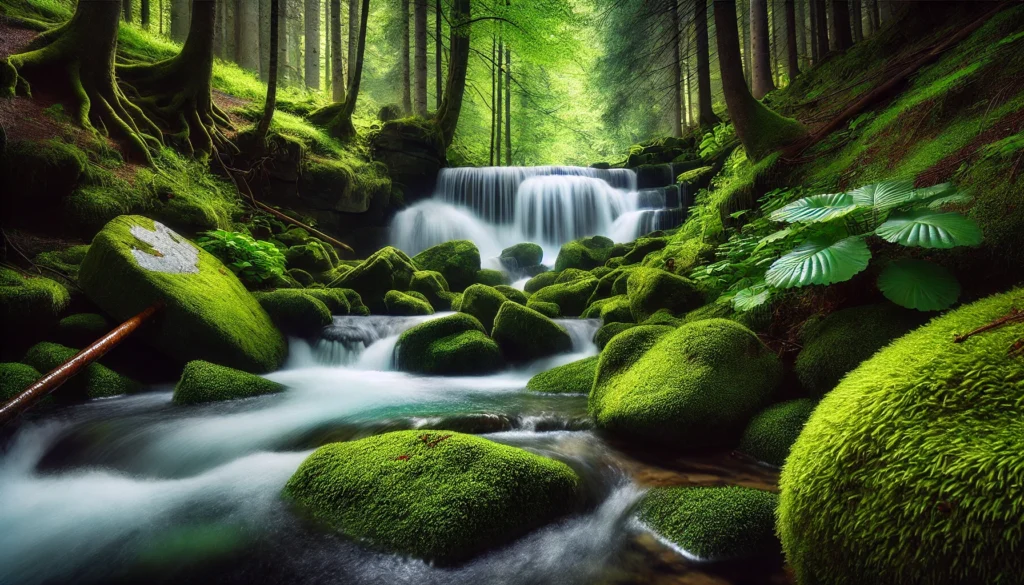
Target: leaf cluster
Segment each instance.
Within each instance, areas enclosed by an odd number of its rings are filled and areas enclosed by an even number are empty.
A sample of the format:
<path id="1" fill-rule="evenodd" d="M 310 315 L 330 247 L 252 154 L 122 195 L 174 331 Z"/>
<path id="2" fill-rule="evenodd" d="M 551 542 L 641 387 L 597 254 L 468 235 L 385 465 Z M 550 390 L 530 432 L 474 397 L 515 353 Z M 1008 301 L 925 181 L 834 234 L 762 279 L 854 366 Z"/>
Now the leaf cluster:
<path id="1" fill-rule="evenodd" d="M 285 268 L 285 258 L 282 252 L 271 242 L 256 240 L 247 234 L 222 230 L 213 230 L 202 234 L 197 243 L 205 250 L 218 258 L 249 287 L 254 287 L 274 278 L 282 276 Z"/>

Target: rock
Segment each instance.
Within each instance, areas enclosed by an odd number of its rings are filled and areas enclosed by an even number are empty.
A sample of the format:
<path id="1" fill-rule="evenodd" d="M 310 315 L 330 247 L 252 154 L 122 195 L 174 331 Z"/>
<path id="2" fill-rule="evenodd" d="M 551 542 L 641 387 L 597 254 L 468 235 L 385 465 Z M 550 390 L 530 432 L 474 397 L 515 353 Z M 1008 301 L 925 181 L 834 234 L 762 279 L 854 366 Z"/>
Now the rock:
<path id="1" fill-rule="evenodd" d="M 668 309 L 660 309 L 641 323 L 647 325 L 662 325 L 675 328 L 685 323 L 682 319 L 675 317 Z"/>
<path id="2" fill-rule="evenodd" d="M 385 300 L 388 314 L 397 316 L 428 315 L 435 313 L 431 305 L 422 294 L 413 292 L 409 293 L 405 293 L 393 290 L 388 292 L 385 296 Z"/>
<path id="3" fill-rule="evenodd" d="M 506 301 L 500 308 L 495 318 L 492 337 L 501 349 L 506 359 L 510 361 L 526 361 L 569 351 L 572 347 L 572 341 L 567 331 L 544 315 L 537 311 L 511 301 Z"/>
<path id="4" fill-rule="evenodd" d="M 263 372 L 275 369 L 282 363 L 287 351 L 285 340 L 256 300 L 219 260 L 158 223 L 140 216 L 121 216 L 108 223 L 95 237 L 80 270 L 80 284 L 89 299 L 115 319 L 126 320 L 160 299 L 166 304 L 161 316 L 141 332 L 148 341 L 170 357 L 181 362 L 202 359 L 253 372 Z"/>
<path id="5" fill-rule="evenodd" d="M 550 285 L 538 291 L 530 298 L 539 302 L 552 302 L 558 305 L 563 316 L 570 317 L 580 316 L 587 307 L 587 303 L 597 286 L 597 279 L 591 277 L 567 283 Z"/>
<path id="6" fill-rule="evenodd" d="M 595 335 L 594 341 L 598 348 L 603 350 L 611 339 L 618 334 L 631 328 L 637 325 L 632 323 L 618 322 L 613 322 L 602 326 Z"/>
<path id="7" fill-rule="evenodd" d="M 555 270 L 560 272 L 568 268 L 575 268 L 587 270 L 603 265 L 607 260 L 614 244 L 611 239 L 601 236 L 594 236 L 589 238 L 584 238 L 566 243 L 561 249 L 555 263 Z"/>
<path id="8" fill-rule="evenodd" d="M 380 130 L 370 138 L 370 153 L 372 158 L 385 164 L 393 181 L 402 189 L 408 202 L 427 196 L 433 191 L 440 169 L 447 166 L 446 147 L 439 128 L 433 121 L 420 118 L 410 117 L 385 122 Z"/>
<path id="9" fill-rule="evenodd" d="M 449 285 L 441 273 L 436 271 L 422 270 L 414 273 L 409 286 L 409 290 L 422 294 L 433 307 L 439 310 L 447 310 L 451 308 L 451 299 Z"/>
<path id="10" fill-rule="evenodd" d="M 505 249 L 501 252 L 499 259 L 503 266 L 510 270 L 517 270 L 523 268 L 539 265 L 543 259 L 543 249 L 538 245 L 534 243 L 520 243 Z"/>
<path id="11" fill-rule="evenodd" d="M 556 303 L 550 302 L 537 301 L 531 297 L 528 301 L 526 306 L 552 319 L 559 318 L 561 317 L 561 312 L 559 307 Z"/>
<path id="12" fill-rule="evenodd" d="M 482 269 L 477 272 L 475 282 L 489 286 L 508 285 L 509 281 L 506 275 L 501 271 L 490 269 Z"/>
<path id="13" fill-rule="evenodd" d="M 1017 582 L 1024 573 L 1024 511 L 1024 420 L 1021 403 L 1024 380 L 1024 359 L 1009 352 L 1024 336 L 1024 323 L 1008 323 L 956 342 L 957 338 L 1006 317 L 1024 306 L 1024 290 L 1020 288 L 960 307 L 895 340 L 845 376 L 820 402 L 793 446 L 781 475 L 778 528 L 788 563 L 801 583 L 894 585 L 908 583 L 952 584 Z"/>
<path id="14" fill-rule="evenodd" d="M 781 467 L 817 403 L 810 399 L 798 399 L 772 405 L 756 415 L 750 422 L 741 439 L 738 450 L 762 462 Z"/>
<path id="15" fill-rule="evenodd" d="M 560 273 L 553 271 L 545 271 L 531 278 L 524 286 L 525 292 L 534 293 L 543 288 L 552 284 L 554 284 Z"/>
<path id="16" fill-rule="evenodd" d="M 498 345 L 485 335 L 484 328 L 476 318 L 464 313 L 453 315 L 432 320 L 414 327 L 401 334 L 395 352 L 398 368 L 403 371 L 434 375 L 470 375 L 491 373 L 505 367 Z"/>
<path id="17" fill-rule="evenodd" d="M 317 241 L 308 241 L 307 243 L 290 247 L 285 252 L 286 261 L 289 268 L 304 270 L 310 273 L 318 273 L 327 271 L 333 269 L 333 264 L 329 255 L 321 244 Z"/>
<path id="18" fill-rule="evenodd" d="M 667 334 L 661 333 L 662 326 L 637 326 L 614 337 L 602 352 L 597 378 L 589 400 L 589 409 L 599 428 L 630 438 L 688 450 L 710 447 L 733 446 L 753 415 L 769 401 L 782 377 L 782 366 L 777 357 L 751 331 L 732 321 L 713 319 L 683 325 Z"/>
<path id="19" fill-rule="evenodd" d="M 178 404 L 193 404 L 217 401 L 230 400 L 280 392 L 286 389 L 283 385 L 249 373 L 199 360 L 187 363 L 180 379 L 175 387 L 172 400 Z"/>
<path id="20" fill-rule="evenodd" d="M 5 267 L 0 267 L 0 322 L 5 330 L 0 343 L 4 354 L 18 355 L 28 346 L 22 342 L 22 338 L 30 340 L 28 344 L 40 338 L 55 327 L 61 314 L 70 303 L 70 297 L 66 289 L 57 282 L 44 277 L 23 274 Z"/>
<path id="21" fill-rule="evenodd" d="M 0 160 L 0 215 L 6 218 L 22 217 L 27 215 L 36 216 L 41 212 L 50 211 L 74 190 L 86 169 L 88 161 L 84 152 L 73 145 L 55 139 L 46 141 L 18 140 L 9 143 Z"/>
<path id="22" fill-rule="evenodd" d="M 359 295 L 353 291 L 337 288 L 308 288 L 301 290 L 301 293 L 309 297 L 316 299 L 325 305 L 331 315 L 347 315 L 352 312 L 352 308 L 349 298 L 353 294 L 357 300 Z"/>
<path id="23" fill-rule="evenodd" d="M 624 263 L 628 265 L 642 262 L 649 253 L 664 249 L 668 245 L 669 239 L 665 237 L 641 237 L 636 240 L 634 248 L 624 256 Z"/>
<path id="24" fill-rule="evenodd" d="M 595 268 L 589 271 L 592 276 L 599 279 L 614 271 L 614 268 L 602 265 Z"/>
<path id="25" fill-rule="evenodd" d="M 82 262 L 89 249 L 89 245 L 72 246 L 63 250 L 42 252 L 36 255 L 33 261 L 37 265 L 64 273 L 76 280 Z"/>
<path id="26" fill-rule="evenodd" d="M 556 277 L 552 284 L 565 284 L 585 279 L 594 278 L 594 277 L 589 271 L 575 268 L 568 268 L 558 273 L 557 279 Z"/>
<path id="27" fill-rule="evenodd" d="M 668 164 L 645 164 L 636 168 L 638 189 L 648 189 L 662 187 L 676 183 L 672 170 L 672 166 Z"/>
<path id="28" fill-rule="evenodd" d="M 529 299 L 529 295 L 508 285 L 498 285 L 493 288 L 506 297 L 506 299 L 522 305 L 526 305 Z"/>
<path id="29" fill-rule="evenodd" d="M 803 348 L 797 356 L 795 370 L 801 383 L 811 396 L 820 397 L 834 388 L 842 377 L 891 341 L 905 334 L 925 322 L 926 318 L 919 312 L 902 308 L 891 303 L 883 303 L 841 310 L 806 325 L 801 332 Z"/>
<path id="30" fill-rule="evenodd" d="M 589 394 L 596 372 L 599 356 L 592 356 L 542 372 L 532 377 L 527 384 L 527 390 L 538 392 L 553 393 Z"/>
<path id="31" fill-rule="evenodd" d="M 640 502 L 637 511 L 639 519 L 681 549 L 703 561 L 718 561 L 765 558 L 779 554 L 779 543 L 774 529 L 778 495 L 770 492 L 742 487 L 677 487 L 651 489 Z"/>
<path id="32" fill-rule="evenodd" d="M 338 290 L 343 293 L 349 305 L 349 314 L 360 316 L 368 316 L 370 312 L 363 302 L 360 294 L 354 290 L 341 288 L 342 289 L 330 289 L 333 290 Z"/>
<path id="33" fill-rule="evenodd" d="M 431 270 L 439 272 L 443 275 L 452 291 L 460 292 L 474 283 L 480 267 L 480 253 L 474 244 L 467 240 L 456 240 L 437 245 L 421 252 L 413 258 L 413 262 L 422 270 Z"/>
<path id="34" fill-rule="evenodd" d="M 601 318 L 604 324 L 619 322 L 632 323 L 634 320 L 631 312 L 628 298 L 624 295 L 607 298 L 592 303 L 582 315 L 582 318 Z"/>
<path id="35" fill-rule="evenodd" d="M 97 398 L 114 396 L 137 391 L 141 388 L 137 382 L 110 369 L 102 364 L 94 362 L 61 386 L 57 393 L 62 396 L 72 396 L 78 398 Z M 80 350 L 67 347 L 55 343 L 41 342 L 29 349 L 22 361 L 36 370 L 44 374 L 62 365 L 76 355 Z"/>
<path id="36" fill-rule="evenodd" d="M 404 554 L 445 565 L 463 561 L 489 549 L 503 545 L 576 508 L 580 487 L 576 474 L 563 463 L 475 436 L 450 432 L 417 430 L 393 432 L 353 441 L 324 445 L 307 458 L 288 482 L 283 495 L 304 508 L 316 519 L 356 540 L 363 541 L 385 551 Z"/>
<path id="37" fill-rule="evenodd" d="M 274 237 L 288 248 L 299 245 L 303 245 L 313 237 L 304 229 L 297 227 L 290 227 Z"/>
<path id="38" fill-rule="evenodd" d="M 296 282 L 300 287 L 307 287 L 315 284 L 316 280 L 309 272 L 298 268 L 294 268 L 286 271 L 286 275 Z M 284 288 L 296 288 L 294 287 L 281 287 Z"/>
<path id="39" fill-rule="evenodd" d="M 0 401 L 6 402 L 19 394 L 43 376 L 41 373 L 31 366 L 20 363 L 0 363 Z M 47 396 L 44 400 L 49 399 Z"/>
<path id="40" fill-rule="evenodd" d="M 332 323 L 332 317 L 331 312 L 323 302 L 307 294 L 301 289 L 281 289 L 269 292 L 258 292 L 254 294 L 261 307 L 265 310 L 279 330 L 288 335 L 311 338 L 317 336 L 322 328 Z"/>
<path id="41" fill-rule="evenodd" d="M 459 310 L 476 318 L 484 327 L 485 332 L 490 333 L 493 326 L 495 317 L 501 307 L 507 300 L 503 294 L 492 287 L 480 284 L 474 284 L 465 290 Z"/>
<path id="42" fill-rule="evenodd" d="M 54 339 L 61 344 L 73 347 L 85 347 L 93 343 L 113 329 L 115 325 L 102 315 L 93 313 L 80 313 L 71 315 L 60 320 L 54 333 Z"/>
<path id="43" fill-rule="evenodd" d="M 662 270 L 650 268 L 641 268 L 632 272 L 628 278 L 626 294 L 628 295 L 632 313 L 636 322 L 643 322 L 660 309 L 666 309 L 675 314 L 683 314 L 703 305 L 703 295 L 692 281 Z"/>
<path id="44" fill-rule="evenodd" d="M 402 118 L 405 114 L 401 105 L 392 103 L 393 104 L 386 104 L 379 109 L 377 116 L 378 120 L 382 122 L 388 122 Z"/>
<path id="45" fill-rule="evenodd" d="M 414 273 L 418 270 L 416 265 L 404 252 L 389 246 L 377 251 L 362 263 L 330 285 L 330 287 L 339 287 L 352 289 L 359 293 L 364 302 L 374 314 L 386 312 L 384 297 L 389 290 L 408 290 Z"/>

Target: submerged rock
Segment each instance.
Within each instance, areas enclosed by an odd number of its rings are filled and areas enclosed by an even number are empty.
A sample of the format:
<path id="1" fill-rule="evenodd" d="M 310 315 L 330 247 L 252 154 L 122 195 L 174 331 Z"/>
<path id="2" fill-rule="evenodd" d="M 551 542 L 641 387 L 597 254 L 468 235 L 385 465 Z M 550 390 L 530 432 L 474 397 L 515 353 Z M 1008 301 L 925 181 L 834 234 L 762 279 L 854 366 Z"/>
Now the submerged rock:
<path id="1" fill-rule="evenodd" d="M 412 260 L 419 269 L 436 271 L 443 275 L 452 291 L 462 291 L 476 281 L 477 274 L 481 267 L 479 249 L 469 240 L 454 240 L 434 246 L 417 254 Z"/>
<path id="2" fill-rule="evenodd" d="M 471 435 L 442 431 L 399 431 L 348 442 L 325 445 L 308 457 L 285 486 L 284 494 L 329 527 L 384 550 L 410 555 L 443 564 L 454 564 L 511 541 L 576 508 L 580 480 L 569 467 L 560 462 Z"/>
<path id="3" fill-rule="evenodd" d="M 134 392 L 140 389 L 140 384 L 128 377 L 122 375 L 95 361 L 62 385 L 58 391 L 58 395 L 85 398 L 97 398 L 114 396 Z M 39 372 L 44 374 L 62 365 L 76 355 L 80 350 L 67 347 L 55 343 L 43 342 L 31 347 L 22 361 Z"/>
<path id="4" fill-rule="evenodd" d="M 762 462 L 781 467 L 817 403 L 810 399 L 797 399 L 770 406 L 753 417 L 744 433 L 739 445 L 738 450 Z"/>
<path id="5" fill-rule="evenodd" d="M 527 389 L 535 392 L 585 394 L 590 392 L 596 372 L 599 356 L 592 356 L 542 372 L 532 377 L 527 384 Z"/>
<path id="6" fill-rule="evenodd" d="M 436 375 L 467 375 L 492 373 L 505 366 L 498 345 L 487 336 L 483 327 L 477 319 L 465 313 L 458 314 L 431 320 L 416 326 L 401 334 L 395 352 L 398 368 L 403 371 Z"/>
<path id="7" fill-rule="evenodd" d="M 173 401 L 179 404 L 191 404 L 236 399 L 280 392 L 286 389 L 283 385 L 249 373 L 199 360 L 187 363 L 181 377 L 174 390 Z"/>
<path id="8" fill-rule="evenodd" d="M 562 327 L 537 311 L 511 301 L 504 301 L 495 317 L 492 337 L 501 349 L 504 356 L 510 361 L 526 361 L 568 351 L 572 349 L 572 341 L 567 331 Z"/>

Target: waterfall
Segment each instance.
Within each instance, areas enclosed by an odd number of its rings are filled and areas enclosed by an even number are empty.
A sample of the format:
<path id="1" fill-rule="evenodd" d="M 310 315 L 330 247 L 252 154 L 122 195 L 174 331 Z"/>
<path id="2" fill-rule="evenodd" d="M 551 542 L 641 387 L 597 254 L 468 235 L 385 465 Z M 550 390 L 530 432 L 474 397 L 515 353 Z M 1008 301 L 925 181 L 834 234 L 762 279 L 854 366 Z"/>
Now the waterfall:
<path id="1" fill-rule="evenodd" d="M 615 219 L 626 210 L 628 202 L 624 192 L 611 186 L 603 180 L 589 177 L 563 176 L 540 176 L 528 178 L 520 184 L 516 200 L 513 221 L 517 232 L 525 240 L 556 247 L 568 241 L 591 235 L 607 233 Z"/>

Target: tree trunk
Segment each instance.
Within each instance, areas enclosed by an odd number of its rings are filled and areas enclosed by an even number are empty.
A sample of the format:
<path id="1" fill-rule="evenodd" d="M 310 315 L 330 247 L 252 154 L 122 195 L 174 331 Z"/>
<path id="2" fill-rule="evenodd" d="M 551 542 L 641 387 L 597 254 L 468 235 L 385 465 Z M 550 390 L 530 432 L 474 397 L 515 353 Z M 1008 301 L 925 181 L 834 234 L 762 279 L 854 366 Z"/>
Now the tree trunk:
<path id="1" fill-rule="evenodd" d="M 470 49 L 470 33 L 471 5 L 470 0 L 453 0 L 449 18 L 450 23 L 449 60 L 447 84 L 443 99 L 436 116 L 446 147 L 451 145 L 459 119 L 465 91 Z"/>
<path id="2" fill-rule="evenodd" d="M 442 7 L 442 0 L 436 0 L 435 7 L 435 90 L 436 94 L 435 101 L 435 109 L 439 108 L 443 97 L 443 38 L 442 20 L 443 16 Z"/>
<path id="3" fill-rule="evenodd" d="M 141 24 L 144 29 L 148 31 L 150 29 L 151 9 L 151 5 L 150 0 L 141 0 L 140 5 L 140 14 Z"/>
<path id="4" fill-rule="evenodd" d="M 133 0 L 122 0 L 123 20 L 127 23 L 133 23 Z"/>
<path id="5" fill-rule="evenodd" d="M 351 87 L 353 83 L 354 65 L 355 58 L 357 51 L 360 18 L 359 17 L 359 0 L 348 0 L 349 8 L 348 41 L 348 67 L 347 71 L 348 87 Z"/>
<path id="6" fill-rule="evenodd" d="M 277 55 L 278 61 L 277 66 L 278 84 L 282 86 L 288 86 L 292 77 L 289 68 L 289 63 L 288 22 L 289 8 L 288 4 L 291 0 L 277 0 L 278 4 L 278 17 L 277 21 L 278 35 Z"/>
<path id="7" fill-rule="evenodd" d="M 304 42 L 305 46 L 304 59 L 304 75 L 306 87 L 312 90 L 318 91 L 320 87 L 320 0 L 305 0 L 304 23 Z"/>
<path id="8" fill-rule="evenodd" d="M 710 73 L 710 50 L 708 34 L 707 3 L 703 0 L 697 0 L 694 4 L 694 21 L 696 45 L 697 69 L 698 103 L 699 114 L 698 119 L 701 129 L 709 129 L 720 122 L 712 107 L 712 95 Z M 741 79 L 743 78 L 741 68 Z"/>
<path id="9" fill-rule="evenodd" d="M 344 77 L 342 32 L 341 0 L 330 0 L 331 19 L 330 24 L 331 32 L 330 36 L 331 48 L 331 76 L 332 100 L 337 103 L 345 102 L 346 86 Z"/>
<path id="10" fill-rule="evenodd" d="M 492 35 L 491 68 L 490 66 L 491 80 L 490 112 L 491 114 L 490 139 L 489 160 L 489 166 L 495 166 L 495 145 L 497 117 L 496 98 L 496 65 L 495 60 L 496 44 L 496 40 Z"/>
<path id="11" fill-rule="evenodd" d="M 796 21 L 795 34 L 797 41 L 797 54 L 798 64 L 801 57 L 806 60 L 807 56 L 807 47 L 805 29 L 806 31 L 806 24 L 804 4 L 806 0 L 794 0 L 796 15 L 795 19 Z"/>
<path id="12" fill-rule="evenodd" d="M 892 0 L 877 0 L 879 7 L 879 18 L 881 25 L 889 24 L 893 20 L 894 14 Z"/>
<path id="13" fill-rule="evenodd" d="M 785 0 L 786 30 L 789 83 L 792 84 L 799 73 L 797 22 L 796 15 L 796 8 L 795 4 L 797 0 Z"/>
<path id="14" fill-rule="evenodd" d="M 289 5 L 287 22 L 288 28 L 287 34 L 289 65 L 289 76 L 294 86 L 301 86 L 303 82 L 302 38 L 303 34 L 302 17 L 302 10 L 303 4 L 301 0 L 288 0 Z"/>
<path id="15" fill-rule="evenodd" d="M 770 64 L 770 50 L 768 32 L 768 23 L 767 0 L 750 0 L 750 10 L 753 74 L 752 94 L 756 99 L 760 99 L 775 89 Z"/>
<path id="16" fill-rule="evenodd" d="M 744 83 L 734 0 L 716 0 L 714 14 L 720 69 L 725 98 L 736 133 L 743 145 L 749 158 L 753 161 L 758 161 L 780 147 L 805 135 L 803 127 L 794 120 L 782 117 L 767 108 L 752 96 Z"/>
<path id="17" fill-rule="evenodd" d="M 751 48 L 750 25 L 750 8 L 749 4 L 751 0 L 739 0 L 739 5 L 741 9 L 742 44 L 743 58 L 743 64 L 746 82 L 749 88 L 752 84 L 752 63 Z"/>
<path id="18" fill-rule="evenodd" d="M 410 28 L 409 24 L 411 19 L 410 0 L 401 0 L 400 5 L 400 14 L 399 14 L 401 42 L 400 56 L 401 74 L 402 78 L 401 85 L 401 90 L 402 110 L 405 115 L 412 113 L 412 96 L 411 81 L 412 73 L 410 57 L 411 50 L 410 39 Z"/>
<path id="19" fill-rule="evenodd" d="M 260 53 L 259 57 L 260 67 L 260 79 L 265 83 L 269 82 L 271 54 L 270 50 L 271 24 L 271 0 L 259 0 L 259 35 Z"/>
<path id="20" fill-rule="evenodd" d="M 330 0 L 324 0 L 323 4 L 324 8 L 323 19 L 324 32 L 323 37 L 323 49 L 322 54 L 323 58 L 324 84 L 324 95 L 330 98 L 332 95 L 331 72 L 332 68 L 331 58 L 331 21 Z"/>
<path id="21" fill-rule="evenodd" d="M 350 75 L 345 102 L 330 105 L 310 115 L 310 119 L 313 123 L 324 125 L 332 136 L 347 142 L 356 136 L 356 130 L 352 121 L 358 98 L 366 47 L 366 34 L 370 0 L 362 0 L 361 7 L 358 11 L 360 15 L 357 27 L 358 31 L 354 55 L 350 55 Z M 349 27 L 354 26 L 350 21 Z"/>
<path id="22" fill-rule="evenodd" d="M 809 46 L 811 65 L 815 65 L 819 62 L 819 58 L 817 36 L 817 13 L 818 5 L 817 0 L 808 0 L 809 24 L 808 28 L 810 37 L 809 40 Z"/>
<path id="23" fill-rule="evenodd" d="M 780 43 L 779 25 L 781 20 L 778 16 L 774 0 L 768 0 L 769 28 L 769 42 L 771 59 L 770 70 L 772 73 L 772 80 L 776 87 L 781 86 L 781 68 L 779 55 Z"/>
<path id="24" fill-rule="evenodd" d="M 505 76 L 506 81 L 505 102 L 505 158 L 507 167 L 512 165 L 511 121 L 511 50 L 506 47 L 505 52 L 506 71 Z"/>
<path id="25" fill-rule="evenodd" d="M 829 42 L 827 12 L 825 0 L 811 0 L 815 6 L 815 16 L 816 34 L 815 45 L 817 50 L 816 63 L 820 62 L 820 60 L 824 60 L 829 53 Z"/>
<path id="26" fill-rule="evenodd" d="M 835 39 L 836 50 L 844 51 L 853 45 L 850 18 L 850 10 L 848 0 L 831 0 L 832 12 L 833 17 L 832 24 L 832 33 Z"/>
<path id="27" fill-rule="evenodd" d="M 672 52 L 670 56 L 671 69 L 670 76 L 673 82 L 672 97 L 671 131 L 673 136 L 679 137 L 683 136 L 683 125 L 682 112 L 683 108 L 682 83 L 681 42 L 681 31 L 677 0 L 669 0 L 670 30 L 670 45 Z"/>
<path id="28" fill-rule="evenodd" d="M 878 31 L 880 27 L 878 7 L 878 0 L 867 0 L 867 4 L 866 8 L 867 12 L 868 31 L 868 35 L 873 35 Z"/>
<path id="29" fill-rule="evenodd" d="M 503 56 L 504 52 L 503 41 L 499 35 L 496 57 L 497 67 L 497 94 L 496 111 L 495 115 L 496 119 L 496 154 L 495 158 L 497 166 L 501 166 L 502 155 L 503 113 L 503 92 L 504 88 L 503 69 Z M 502 30 L 499 23 L 499 31 Z"/>
<path id="30" fill-rule="evenodd" d="M 851 10 L 851 20 L 853 37 L 852 38 L 854 43 L 862 41 L 864 37 L 862 5 L 862 0 L 853 0 L 849 2 Z"/>
<path id="31" fill-rule="evenodd" d="M 170 11 L 170 32 L 172 40 L 179 42 L 184 42 L 188 35 L 190 18 L 190 4 L 189 0 L 171 0 Z"/>
<path id="32" fill-rule="evenodd" d="M 260 35 L 259 4 L 248 0 L 241 0 L 238 4 L 236 16 L 238 27 L 237 62 L 242 67 L 254 71 L 260 71 Z"/>
<path id="33" fill-rule="evenodd" d="M 262 116 L 256 130 L 256 137 L 260 144 L 265 142 L 276 106 L 276 92 L 278 80 L 278 68 L 280 55 L 279 46 L 279 38 L 281 29 L 280 22 L 280 4 L 287 0 L 268 0 L 270 7 L 268 22 L 269 33 L 268 46 L 268 53 L 269 57 L 267 75 L 269 80 L 267 86 L 267 95 Z"/>
<path id="34" fill-rule="evenodd" d="M 426 116 L 427 112 L 427 24 L 428 0 L 413 0 L 414 4 L 414 91 L 414 112 L 420 116 Z"/>

